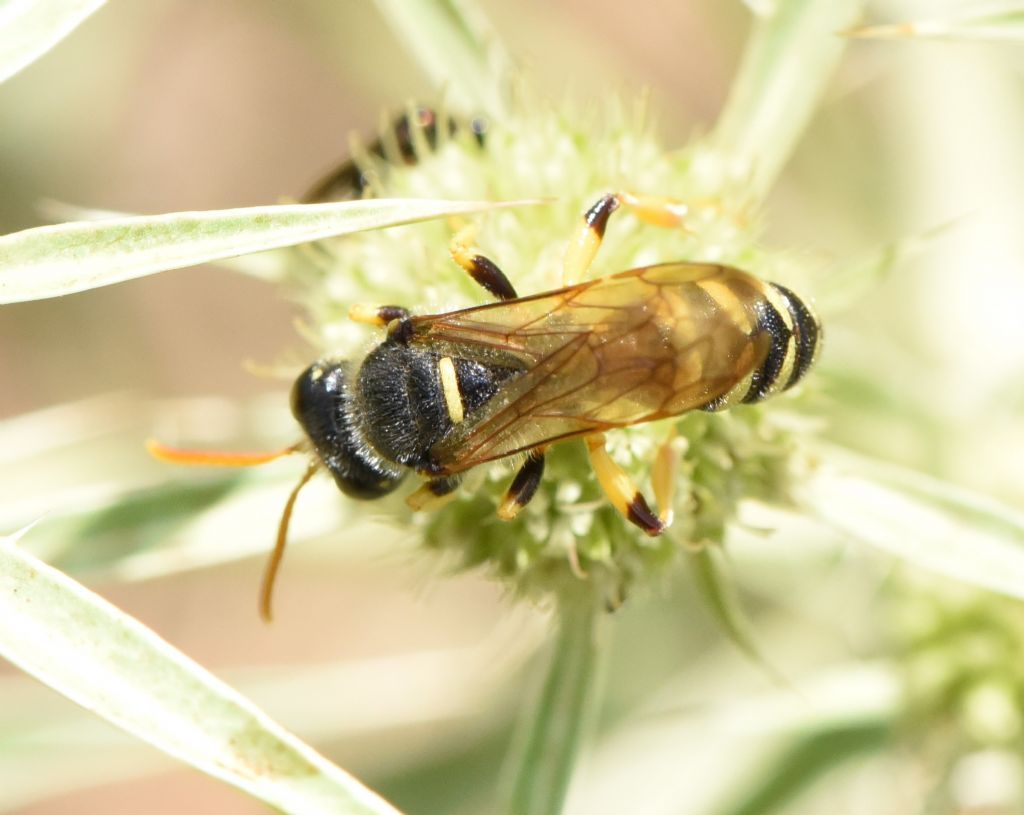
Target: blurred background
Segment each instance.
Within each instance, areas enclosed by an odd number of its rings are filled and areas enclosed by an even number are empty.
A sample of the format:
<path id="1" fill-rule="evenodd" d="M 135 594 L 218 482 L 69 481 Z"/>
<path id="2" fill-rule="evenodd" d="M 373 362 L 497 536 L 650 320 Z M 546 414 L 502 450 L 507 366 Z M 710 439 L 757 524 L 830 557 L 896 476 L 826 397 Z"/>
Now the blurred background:
<path id="1" fill-rule="evenodd" d="M 1015 44 L 853 41 L 825 101 L 768 203 L 766 244 L 787 248 L 820 279 L 823 300 L 833 280 L 861 264 L 880 272 L 863 297 L 829 318 L 827 352 L 819 373 L 825 436 L 861 451 L 924 471 L 1019 506 L 1024 483 L 1024 272 L 1024 150 L 1024 63 Z M 373 134 L 382 114 L 434 97 L 428 82 L 370 4 L 306 0 L 152 0 L 143 4 L 113 0 L 59 47 L 0 88 L 0 233 L 48 222 L 55 202 L 138 214 L 268 204 L 296 196 L 346 152 L 350 131 Z M 276 624 L 267 629 L 254 614 L 261 562 L 253 559 L 141 582 L 92 582 L 94 587 L 204 665 L 237 684 L 279 720 L 410 813 L 485 813 L 530 660 L 545 631 L 543 614 L 511 605 L 498 588 L 471 574 L 435 581 L 439 567 L 409 553 L 313 546 L 289 554 Z M 23 413 L 59 436 L 63 404 L 79 403 L 73 415 L 138 430 L 102 467 L 149 474 L 141 442 L 154 431 L 153 401 L 209 397 L 244 401 L 271 415 L 287 441 L 286 383 L 253 375 L 244 366 L 308 353 L 293 327 L 297 312 L 274 288 L 226 271 L 199 267 L 76 295 L 0 308 L 0 462 L 23 442 Z M 785 540 L 738 534 L 734 571 L 765 655 L 792 682 L 857 682 L 832 713 L 856 711 L 861 689 L 875 690 L 828 775 L 812 767 L 799 795 L 776 801 L 787 812 L 1012 812 L 1024 773 L 1006 756 L 957 764 L 926 736 L 901 741 L 876 664 L 897 659 L 888 604 L 894 580 L 935 587 L 929 579 L 894 573 L 893 563 L 789 518 Z M 793 741 L 768 726 L 775 721 L 829 720 L 736 652 L 683 575 L 653 596 L 639 597 L 615 619 L 601 736 L 570 797 L 570 812 L 611 812 L 640 786 L 652 792 L 645 812 L 773 812 L 771 795 L 751 810 L 737 805 L 744 783 L 757 790 L 777 751 Z M 666 146 L 681 146 L 710 129 L 723 102 L 752 18 L 743 3 L 708 0 L 627 4 L 606 0 L 486 2 L 481 3 L 524 71 L 555 100 L 637 94 L 646 88 Z M 0 789 L 0 809 L 37 815 L 79 812 L 259 812 L 263 805 L 129 741 L 11 669 L 0 671 Z M 73 486 L 79 469 L 0 470 L 3 492 Z M 952 2 L 876 3 L 873 20 L 936 16 Z M 925 805 L 946 771 L 959 773 L 936 810 Z M 323 699 L 340 687 L 345 701 L 325 715 Z M 222 423 L 252 420 L 223 406 Z M 766 723 L 754 733 L 735 726 L 743 718 Z M 688 790 L 681 790 L 681 767 L 693 767 Z M 269 545 L 277 504 L 267 509 Z"/>

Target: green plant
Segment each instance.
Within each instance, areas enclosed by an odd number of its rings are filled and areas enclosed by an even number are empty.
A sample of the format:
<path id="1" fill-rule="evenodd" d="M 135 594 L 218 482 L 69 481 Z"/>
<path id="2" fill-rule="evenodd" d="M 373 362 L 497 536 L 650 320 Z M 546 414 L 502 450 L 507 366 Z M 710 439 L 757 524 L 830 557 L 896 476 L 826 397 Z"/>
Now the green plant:
<path id="1" fill-rule="evenodd" d="M 835 408 L 812 390 L 795 399 L 714 416 L 688 415 L 677 422 L 682 487 L 674 531 L 653 544 L 624 526 L 607 507 L 580 514 L 571 508 L 599 497 L 579 451 L 568 446 L 553 455 L 541 496 L 520 523 L 500 527 L 490 522 L 506 471 L 487 472 L 454 504 L 427 519 L 412 517 L 398 499 L 374 506 L 392 533 L 438 551 L 449 566 L 483 570 L 518 595 L 553 611 L 560 629 L 532 715 L 525 717 L 509 771 L 505 804 L 516 814 L 560 812 L 600 680 L 606 604 L 670 585 L 675 573 L 691 566 L 699 594 L 734 644 L 770 672 L 788 673 L 775 649 L 785 638 L 754 637 L 726 568 L 725 552 L 766 564 L 765 597 L 798 591 L 778 570 L 797 556 L 802 593 L 825 573 L 830 556 L 800 543 L 827 528 L 974 587 L 967 590 L 898 575 L 883 583 L 871 567 L 857 566 L 842 600 L 864 614 L 881 597 L 871 664 L 849 663 L 811 682 L 813 704 L 801 709 L 786 686 L 737 701 L 733 713 L 751 728 L 744 753 L 737 755 L 726 723 L 707 747 L 720 763 L 736 761 L 735 778 L 749 776 L 730 799 L 681 801 L 688 811 L 765 812 L 796 801 L 825 773 L 839 774 L 865 756 L 883 759 L 904 744 L 936 743 L 942 771 L 993 751 L 1015 767 L 1021 682 L 1008 663 L 1019 637 L 1015 600 L 1024 593 L 1024 518 L 993 500 L 823 442 L 814 419 L 827 412 L 838 426 L 852 409 L 875 431 L 904 419 L 893 406 L 873 404 L 861 371 L 826 361 L 821 377 L 839 397 Z M 449 271 L 447 224 L 437 220 L 397 232 L 383 228 L 455 214 L 480 219 L 479 243 L 511 270 L 521 291 L 544 290 L 577 215 L 595 192 L 625 184 L 691 201 L 710 201 L 687 231 L 659 232 L 628 221 L 614 225 L 598 262 L 598 273 L 635 266 L 647 259 L 718 259 L 775 279 L 816 287 L 827 318 L 856 301 L 924 239 L 894 242 L 826 280 L 815 263 L 765 246 L 766 198 L 814 111 L 844 47 L 835 33 L 856 23 L 861 3 L 789 0 L 761 10 L 726 106 L 712 132 L 681 149 L 665 144 L 638 104 L 615 98 L 587 114 L 569 102 L 556 104 L 516 77 L 487 22 L 462 2 L 379 3 L 454 111 L 489 114 L 494 123 L 486 149 L 459 135 L 434 148 L 418 144 L 421 162 L 381 172 L 380 200 L 86 221 L 24 231 L 0 238 L 0 297 L 9 302 L 56 296 L 199 262 L 222 261 L 272 282 L 304 308 L 311 337 L 320 349 L 355 353 L 366 337 L 338 316 L 353 299 L 435 306 L 437 280 L 446 279 L 445 301 L 474 302 L 472 285 Z M 391 807 L 134 621 L 20 548 L 13 536 L 0 546 L 0 652 L 66 695 L 162 749 L 287 811 L 390 812 Z M 247 477 L 217 476 L 189 485 L 167 481 L 141 493 L 126 486 L 21 536 L 70 572 L 84 540 L 123 530 L 150 545 L 144 556 L 91 552 L 88 566 L 162 573 L 204 548 L 209 559 L 238 557 L 239 552 L 198 528 L 185 549 L 167 533 L 198 517 L 244 511 L 255 496 L 278 495 L 291 470 L 273 469 Z M 616 459 L 641 480 L 665 427 L 637 427 L 617 435 Z M 799 555 L 742 540 L 749 500 L 757 500 Z M 331 512 L 353 522 L 363 509 L 327 496 Z M 677 702 L 653 697 L 645 710 L 666 717 Z M 924 807 L 956 797 L 944 779 Z M 14 528 L 32 513 L 19 504 L 5 518 Z M 845 614 L 822 597 L 806 605 Z M 261 414 L 253 424 L 270 428 L 281 419 Z M 901 688 L 912 690 L 914 705 L 904 705 Z M 810 534 L 799 523 L 823 522 Z M 249 261 L 242 254 L 275 249 Z"/>

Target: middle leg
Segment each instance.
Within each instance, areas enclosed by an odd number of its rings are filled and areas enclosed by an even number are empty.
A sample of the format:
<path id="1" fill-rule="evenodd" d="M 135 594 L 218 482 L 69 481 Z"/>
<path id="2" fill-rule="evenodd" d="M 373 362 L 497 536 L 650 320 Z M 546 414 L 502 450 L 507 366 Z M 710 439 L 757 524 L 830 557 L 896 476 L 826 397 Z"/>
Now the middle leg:
<path id="1" fill-rule="evenodd" d="M 545 460 L 543 448 L 536 448 L 529 453 L 526 461 L 515 476 L 496 512 L 501 520 L 511 520 L 532 500 L 543 476 Z"/>

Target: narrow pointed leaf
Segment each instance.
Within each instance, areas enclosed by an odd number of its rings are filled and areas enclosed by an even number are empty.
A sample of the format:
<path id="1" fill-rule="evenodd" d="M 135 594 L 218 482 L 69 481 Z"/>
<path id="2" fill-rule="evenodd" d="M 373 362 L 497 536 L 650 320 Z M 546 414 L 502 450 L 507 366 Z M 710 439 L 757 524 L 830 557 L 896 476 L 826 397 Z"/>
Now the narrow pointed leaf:
<path id="1" fill-rule="evenodd" d="M 0 0 L 0 83 L 14 75 L 50 50 L 87 18 L 104 4 L 105 0 Z"/>
<path id="2" fill-rule="evenodd" d="M 854 38 L 887 39 L 923 39 L 1015 41 L 1024 40 L 1024 2 L 1010 2 L 994 6 L 990 5 L 947 17 L 857 27 L 843 32 L 846 36 Z"/>
<path id="3" fill-rule="evenodd" d="M 165 752 L 239 788 L 284 812 L 365 815 L 396 815 L 396 809 L 271 720 L 246 699 L 179 652 L 147 628 L 69 578 L 20 550 L 12 538 L 0 538 L 0 655 L 80 705 Z"/>
<path id="4" fill-rule="evenodd" d="M 103 286 L 159 272 L 351 233 L 510 205 L 504 204 L 416 199 L 377 199 L 372 200 L 306 205 L 297 204 L 119 218 L 38 227 L 0 237 L 0 303 L 44 299 Z"/>
<path id="5" fill-rule="evenodd" d="M 864 542 L 935 573 L 1024 600 L 1024 514 L 991 499 L 941 481 L 894 466 L 884 465 L 850 454 L 828 450 L 802 480 L 795 497 L 808 512 L 855 540 Z"/>
<path id="6" fill-rule="evenodd" d="M 808 728 L 773 755 L 762 770 L 756 782 L 740 789 L 735 801 L 716 811 L 716 815 L 770 815 L 777 812 L 782 813 L 825 776 L 836 771 L 844 763 L 879 753 L 891 745 L 894 727 L 891 716 L 848 722 L 827 722 L 817 727 Z"/>

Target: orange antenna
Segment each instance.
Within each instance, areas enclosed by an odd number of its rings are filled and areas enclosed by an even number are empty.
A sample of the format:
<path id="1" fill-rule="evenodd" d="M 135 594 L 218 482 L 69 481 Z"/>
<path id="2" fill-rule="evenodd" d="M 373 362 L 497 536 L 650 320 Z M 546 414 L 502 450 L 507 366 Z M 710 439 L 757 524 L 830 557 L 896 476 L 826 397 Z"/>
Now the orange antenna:
<path id="1" fill-rule="evenodd" d="M 305 449 L 301 443 L 273 451 L 245 452 L 176 448 L 165 445 L 153 439 L 146 441 L 146 448 L 150 455 L 159 460 L 176 464 L 203 466 L 234 467 L 247 467 L 260 465 Z M 314 458 L 298 483 L 292 491 L 284 507 L 279 524 L 276 542 L 264 571 L 259 598 L 259 610 L 261 618 L 268 623 L 272 620 L 272 594 L 277 575 L 279 571 L 287 541 L 287 534 L 294 506 L 300 491 L 308 483 L 319 468 L 319 462 Z"/>
<path id="2" fill-rule="evenodd" d="M 165 445 L 153 438 L 146 441 L 146 448 L 150 455 L 159 460 L 177 464 L 202 466 L 241 467 L 257 466 L 300 451 L 301 445 L 295 444 L 275 451 L 241 452 L 176 448 Z"/>
<path id="3" fill-rule="evenodd" d="M 268 623 L 272 621 L 272 598 L 273 590 L 286 547 L 288 529 L 294 507 L 299 493 L 310 480 L 319 468 L 319 463 L 314 459 L 308 466 L 306 471 L 292 491 L 285 505 L 280 519 L 275 546 L 266 564 L 262 580 L 259 598 L 259 612 L 262 619 Z"/>

